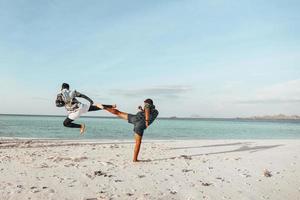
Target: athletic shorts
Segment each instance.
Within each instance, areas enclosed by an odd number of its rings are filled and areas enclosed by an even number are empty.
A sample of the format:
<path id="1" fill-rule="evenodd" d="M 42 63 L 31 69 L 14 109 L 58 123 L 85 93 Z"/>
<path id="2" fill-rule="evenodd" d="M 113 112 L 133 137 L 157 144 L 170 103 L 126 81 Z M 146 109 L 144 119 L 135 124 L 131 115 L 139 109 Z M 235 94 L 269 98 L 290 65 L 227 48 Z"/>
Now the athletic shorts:
<path id="1" fill-rule="evenodd" d="M 78 119 L 81 115 L 88 112 L 90 107 L 90 104 L 83 104 L 81 103 L 78 109 L 74 111 L 69 112 L 68 118 L 72 120 Z"/>
<path id="2" fill-rule="evenodd" d="M 144 131 L 146 128 L 145 121 L 138 118 L 137 117 L 136 115 L 128 114 L 128 123 L 130 123 L 134 125 L 134 127 L 133 131 L 137 134 L 141 136 L 143 136 Z"/>

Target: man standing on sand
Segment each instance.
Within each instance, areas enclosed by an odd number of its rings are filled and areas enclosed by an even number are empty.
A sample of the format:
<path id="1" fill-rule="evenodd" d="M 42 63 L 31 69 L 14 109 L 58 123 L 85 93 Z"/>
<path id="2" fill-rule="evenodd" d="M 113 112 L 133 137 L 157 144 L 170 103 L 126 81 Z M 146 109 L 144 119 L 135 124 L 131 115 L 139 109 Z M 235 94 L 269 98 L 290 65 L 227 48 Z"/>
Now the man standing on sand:
<path id="1" fill-rule="evenodd" d="M 133 162 L 138 162 L 138 156 L 140 149 L 141 144 L 144 131 L 147 127 L 151 125 L 154 120 L 155 120 L 159 113 L 155 108 L 155 107 L 152 100 L 147 98 L 144 102 L 144 109 L 140 108 L 139 106 L 140 111 L 135 115 L 122 112 L 114 108 L 110 107 L 105 107 L 104 109 L 113 114 L 125 120 L 134 125 L 135 141 L 135 147 L 134 151 Z"/>
<path id="2" fill-rule="evenodd" d="M 88 97 L 85 95 L 80 93 L 75 90 L 71 92 L 69 84 L 65 83 L 62 84 L 61 93 L 57 94 L 56 105 L 58 107 L 62 107 L 64 106 L 68 112 L 68 117 L 64 120 L 63 124 L 65 127 L 74 128 L 80 128 L 80 134 L 83 134 L 85 130 L 85 124 L 79 124 L 71 123 L 76 119 L 77 119 L 83 114 L 92 111 L 96 111 L 101 110 L 105 108 L 114 108 L 117 106 L 113 105 L 104 105 L 100 104 L 92 105 L 94 104 L 93 100 Z M 83 98 L 90 102 L 90 104 L 84 104 L 80 102 L 76 99 L 76 97 Z"/>

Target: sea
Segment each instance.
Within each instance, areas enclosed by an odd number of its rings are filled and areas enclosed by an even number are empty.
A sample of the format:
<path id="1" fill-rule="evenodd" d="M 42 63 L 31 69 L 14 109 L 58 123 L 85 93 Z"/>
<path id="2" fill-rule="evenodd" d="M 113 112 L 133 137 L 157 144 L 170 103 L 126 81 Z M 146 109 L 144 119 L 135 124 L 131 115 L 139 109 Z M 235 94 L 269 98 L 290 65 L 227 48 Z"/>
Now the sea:
<path id="1" fill-rule="evenodd" d="M 154 140 L 176 140 L 211 139 L 300 139 L 300 120 L 256 120 L 234 119 L 168 119 L 158 119 L 144 132 L 144 138 Z M 81 136 L 78 129 L 63 127 L 64 116 L 36 116 L 0 115 L 0 138 L 11 138 L 54 139 L 79 140 L 107 139 L 112 140 L 123 140 L 132 139 L 133 135 L 133 125 L 123 120 L 116 118 L 107 118 L 83 117 L 77 120 L 78 123 L 85 123 L 87 128 L 85 134 Z"/>

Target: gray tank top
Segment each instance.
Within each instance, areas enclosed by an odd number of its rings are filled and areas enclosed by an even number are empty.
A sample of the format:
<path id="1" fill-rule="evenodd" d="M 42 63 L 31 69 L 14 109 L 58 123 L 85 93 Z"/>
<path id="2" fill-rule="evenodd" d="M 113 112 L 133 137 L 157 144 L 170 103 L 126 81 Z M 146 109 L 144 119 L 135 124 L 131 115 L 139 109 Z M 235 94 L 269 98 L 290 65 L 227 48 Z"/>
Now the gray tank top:
<path id="1" fill-rule="evenodd" d="M 68 111 L 72 112 L 77 110 L 79 107 L 81 103 L 82 102 L 80 102 L 75 98 L 76 96 L 76 90 L 72 91 L 70 90 L 64 89 L 61 91 L 63 99 L 65 103 L 65 107 L 67 110 Z"/>

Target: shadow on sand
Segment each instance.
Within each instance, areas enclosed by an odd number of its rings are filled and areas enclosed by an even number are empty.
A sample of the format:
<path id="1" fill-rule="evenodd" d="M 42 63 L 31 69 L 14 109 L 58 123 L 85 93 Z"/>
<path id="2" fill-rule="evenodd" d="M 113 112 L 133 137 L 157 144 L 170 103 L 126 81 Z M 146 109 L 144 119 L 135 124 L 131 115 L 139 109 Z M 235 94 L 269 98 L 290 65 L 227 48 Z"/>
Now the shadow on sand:
<path id="1" fill-rule="evenodd" d="M 228 146 L 243 145 L 248 145 L 254 142 L 237 142 L 235 143 L 229 143 L 219 144 L 209 145 L 195 146 L 181 147 L 169 148 L 169 150 L 173 150 L 186 149 L 203 148 L 212 147 L 219 147 Z"/>
<path id="2" fill-rule="evenodd" d="M 253 153 L 259 151 L 265 150 L 282 146 L 284 145 L 280 144 L 278 145 L 272 145 L 256 146 L 250 147 L 246 145 L 244 145 L 236 149 L 232 150 L 224 151 L 220 151 L 208 153 L 195 154 L 189 155 L 182 155 L 173 157 L 157 159 L 147 160 L 148 162 L 155 161 L 161 161 L 179 158 L 190 159 L 194 158 L 192 157 L 197 157 L 202 156 L 224 154 L 238 152 L 242 152 L 249 151 L 249 153 Z M 215 146 L 213 147 L 226 146 L 230 146 L 230 144 L 220 144 L 218 145 L 208 145 L 205 147 L 210 147 Z M 243 144 L 245 143 L 231 143 L 231 145 Z M 206 146 L 201 146 L 199 147 L 193 147 L 196 148 L 202 148 Z M 177 149 L 185 149 L 183 148 L 174 148 Z"/>

